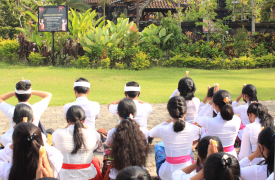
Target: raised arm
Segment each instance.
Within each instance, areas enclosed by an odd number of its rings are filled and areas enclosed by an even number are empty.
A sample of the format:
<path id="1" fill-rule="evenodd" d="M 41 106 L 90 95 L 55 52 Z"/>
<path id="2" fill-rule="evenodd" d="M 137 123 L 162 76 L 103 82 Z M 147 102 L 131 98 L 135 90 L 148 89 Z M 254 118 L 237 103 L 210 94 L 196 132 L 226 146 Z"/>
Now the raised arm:
<path id="1" fill-rule="evenodd" d="M 32 90 L 32 94 L 40 97 L 48 101 L 49 103 L 51 101 L 52 95 L 51 93 L 43 91 Z"/>
<path id="2" fill-rule="evenodd" d="M 14 92 L 5 93 L 7 94 L 0 95 L 0 103 L 1 103 L 6 100 L 14 96 L 15 96 L 15 92 L 13 91 Z"/>

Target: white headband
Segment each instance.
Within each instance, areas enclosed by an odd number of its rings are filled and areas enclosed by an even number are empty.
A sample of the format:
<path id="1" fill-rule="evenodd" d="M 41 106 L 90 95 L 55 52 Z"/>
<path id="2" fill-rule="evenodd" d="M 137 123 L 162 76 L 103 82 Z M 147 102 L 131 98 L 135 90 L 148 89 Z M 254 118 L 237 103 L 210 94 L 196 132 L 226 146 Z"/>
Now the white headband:
<path id="1" fill-rule="evenodd" d="M 79 86 L 86 87 L 90 88 L 90 83 L 88 82 L 74 82 L 74 87 Z"/>
<path id="2" fill-rule="evenodd" d="M 32 91 L 31 88 L 28 90 L 27 91 L 23 90 L 17 90 L 15 87 L 15 93 L 18 94 L 31 94 Z"/>
<path id="3" fill-rule="evenodd" d="M 140 91 L 140 86 L 138 87 L 130 86 L 126 86 L 125 84 L 124 90 L 125 92 L 130 91 Z"/>

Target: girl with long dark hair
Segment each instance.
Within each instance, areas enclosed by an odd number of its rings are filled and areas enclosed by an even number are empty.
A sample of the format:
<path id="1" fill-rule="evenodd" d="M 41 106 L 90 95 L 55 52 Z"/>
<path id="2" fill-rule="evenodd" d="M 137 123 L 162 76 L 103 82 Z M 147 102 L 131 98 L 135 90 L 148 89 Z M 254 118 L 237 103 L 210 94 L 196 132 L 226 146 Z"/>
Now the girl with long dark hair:
<path id="1" fill-rule="evenodd" d="M 253 179 L 258 180 L 264 180 L 273 173 L 274 169 L 274 141 L 275 135 L 274 130 L 275 132 L 275 127 L 273 126 L 268 126 L 270 127 L 266 127 L 259 133 L 258 140 L 258 145 L 256 150 L 251 154 L 247 157 L 243 159 L 240 161 L 241 169 L 241 173 L 243 180 L 249 180 Z M 263 160 L 259 165 L 254 165 L 250 166 L 251 162 L 256 158 L 260 156 L 260 155 L 264 158 L 264 162 Z"/>
<path id="2" fill-rule="evenodd" d="M 118 107 L 118 114 L 121 121 L 117 126 L 108 132 L 107 136 L 106 143 L 108 147 L 112 148 L 113 166 L 109 174 L 109 178 L 116 179 L 119 172 L 124 168 L 130 166 L 135 166 L 144 167 L 149 150 L 147 145 L 148 131 L 142 131 L 138 124 L 134 121 L 134 117 L 137 113 L 136 106 L 133 100 L 128 98 L 124 98 L 119 102 Z"/>
<path id="3" fill-rule="evenodd" d="M 31 123 L 20 123 L 15 127 L 13 134 L 13 144 L 9 144 L 2 150 L 0 150 L 0 179 L 5 180 L 29 180 L 36 179 L 36 173 L 38 166 L 40 155 L 40 148 L 44 145 L 41 134 L 41 129 Z M 44 154 L 45 158 L 43 159 L 43 163 L 50 163 L 53 173 L 56 178 L 60 169 L 61 169 L 63 157 L 61 153 L 55 148 L 45 144 L 46 154 Z"/>
<path id="4" fill-rule="evenodd" d="M 247 124 L 245 128 L 244 129 L 242 137 L 243 141 L 242 140 L 240 151 L 238 155 L 239 159 L 240 160 L 241 160 L 249 155 L 257 149 L 258 143 L 258 136 L 261 131 L 263 127 L 271 126 L 275 125 L 274 124 L 273 118 L 269 118 L 268 115 L 266 107 L 259 103 L 253 103 L 249 105 L 247 112 L 248 117 L 249 117 L 250 124 Z"/>
<path id="5" fill-rule="evenodd" d="M 84 124 L 86 118 L 84 109 L 79 106 L 73 104 L 68 110 L 66 114 L 67 123 L 68 123 L 67 127 L 63 129 L 58 129 L 53 133 L 52 138 L 53 146 L 60 150 L 64 157 L 62 168 L 60 171 L 60 180 L 89 179 L 102 179 L 98 164 L 92 163 L 93 157 L 93 151 L 97 146 L 97 142 L 99 141 L 100 137 L 98 133 L 95 130 L 87 128 Z"/>
<path id="6" fill-rule="evenodd" d="M 170 98 L 176 96 L 180 95 L 181 96 L 185 99 L 186 105 L 188 110 L 185 116 L 185 121 L 190 123 L 194 123 L 196 119 L 196 117 L 198 113 L 200 102 L 200 101 L 196 96 L 195 98 L 194 94 L 196 90 L 196 86 L 194 82 L 191 78 L 188 77 L 188 73 L 190 72 L 186 72 L 186 76 L 179 81 L 178 85 L 178 89 L 176 89 L 173 93 Z"/>
<path id="7" fill-rule="evenodd" d="M 234 145 L 235 141 L 241 122 L 240 118 L 238 116 L 234 116 L 233 108 L 231 104 L 232 104 L 232 99 L 230 93 L 225 90 L 219 90 L 219 89 L 218 85 L 215 85 L 214 94 L 212 99 L 198 114 L 197 118 L 197 122 L 199 125 L 207 130 L 207 135 L 212 136 L 218 136 L 221 141 L 223 145 L 224 149 L 224 151 L 237 157 L 236 150 L 235 152 Z M 217 116 L 213 118 L 209 117 L 207 117 L 207 114 L 211 111 L 212 107 L 217 114 Z"/>
<path id="8" fill-rule="evenodd" d="M 251 102 L 258 102 L 257 95 L 257 91 L 255 86 L 251 84 L 244 84 L 243 87 L 242 91 L 239 97 L 232 103 L 234 114 L 239 114 L 242 122 L 238 136 L 237 142 L 241 144 L 242 140 L 243 131 L 245 126 L 249 124 L 250 124 L 249 118 L 247 112 L 247 110 Z M 243 98 L 243 101 L 247 104 L 237 106 L 237 105 L 241 98 Z"/>
<path id="9" fill-rule="evenodd" d="M 150 137 L 155 137 L 162 138 L 163 142 L 158 143 L 155 147 L 156 160 L 157 170 L 160 179 L 164 180 L 168 180 L 172 179 L 172 173 L 177 170 L 181 169 L 188 166 L 192 164 L 191 158 L 190 154 L 192 150 L 193 141 L 198 141 L 200 133 L 200 128 L 197 126 L 185 121 L 184 117 L 185 117 L 187 111 L 186 100 L 181 96 L 175 96 L 170 99 L 167 105 L 167 109 L 169 113 L 170 117 L 168 120 L 162 123 L 151 129 L 149 133 Z M 164 150 L 159 147 L 164 146 Z"/>

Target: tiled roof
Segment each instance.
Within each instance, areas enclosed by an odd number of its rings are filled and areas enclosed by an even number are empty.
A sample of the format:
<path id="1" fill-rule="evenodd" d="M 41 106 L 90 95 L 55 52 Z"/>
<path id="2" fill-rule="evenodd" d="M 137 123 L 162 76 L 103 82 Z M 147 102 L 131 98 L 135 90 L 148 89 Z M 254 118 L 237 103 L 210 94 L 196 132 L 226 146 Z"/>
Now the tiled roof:
<path id="1" fill-rule="evenodd" d="M 170 3 L 168 3 L 168 0 L 152 0 L 149 4 L 145 9 L 176 9 L 177 7 L 178 6 L 170 1 Z M 87 3 L 91 4 L 95 4 L 99 2 L 99 0 L 83 0 Z M 121 1 L 119 0 L 111 0 L 112 5 L 114 3 L 119 3 L 117 2 L 121 3 Z M 146 0 L 142 1 L 143 0 L 140 0 L 140 6 L 142 6 L 145 2 L 146 4 Z M 181 4 L 186 4 L 186 0 L 180 0 L 181 2 Z M 128 8 L 130 9 L 135 9 L 135 5 L 134 5 L 130 7 Z"/>

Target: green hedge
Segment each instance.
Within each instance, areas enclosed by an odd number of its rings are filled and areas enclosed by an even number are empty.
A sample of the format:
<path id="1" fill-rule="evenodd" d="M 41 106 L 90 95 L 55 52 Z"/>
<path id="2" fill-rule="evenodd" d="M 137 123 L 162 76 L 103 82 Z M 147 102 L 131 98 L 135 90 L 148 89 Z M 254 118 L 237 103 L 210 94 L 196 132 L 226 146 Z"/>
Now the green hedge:
<path id="1" fill-rule="evenodd" d="M 269 54 L 261 57 L 252 57 L 243 56 L 239 58 L 235 58 L 229 59 L 221 57 L 219 57 L 212 59 L 202 58 L 198 57 L 188 56 L 185 57 L 181 55 L 177 55 L 164 62 L 164 65 L 170 67 L 184 67 L 202 69 L 245 69 L 264 68 L 268 68 L 275 67 L 275 57 L 273 54 Z"/>

